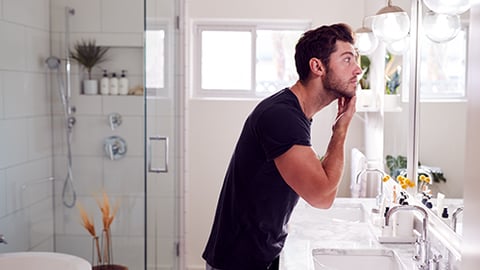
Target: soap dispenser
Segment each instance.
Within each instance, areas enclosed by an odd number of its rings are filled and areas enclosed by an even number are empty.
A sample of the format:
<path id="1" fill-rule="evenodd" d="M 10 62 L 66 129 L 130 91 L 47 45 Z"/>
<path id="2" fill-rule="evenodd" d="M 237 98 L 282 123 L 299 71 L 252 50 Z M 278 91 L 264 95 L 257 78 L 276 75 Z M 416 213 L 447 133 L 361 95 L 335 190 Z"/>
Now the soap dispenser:
<path id="1" fill-rule="evenodd" d="M 128 94 L 128 90 L 129 84 L 128 80 L 126 77 L 126 70 L 122 70 L 121 76 L 118 83 L 118 91 L 120 95 L 126 95 Z"/>
<path id="2" fill-rule="evenodd" d="M 449 218 L 448 207 L 444 207 L 441 215 L 443 221 L 449 226 L 450 226 L 450 222 Z"/>
<path id="3" fill-rule="evenodd" d="M 115 72 L 114 73 L 113 71 L 112 76 L 109 81 L 110 95 L 118 95 L 118 79 Z"/>
<path id="4" fill-rule="evenodd" d="M 108 76 L 107 71 L 105 68 L 103 71 L 103 75 L 100 81 L 100 93 L 103 95 L 108 95 L 110 91 L 109 88 L 109 80 Z"/>

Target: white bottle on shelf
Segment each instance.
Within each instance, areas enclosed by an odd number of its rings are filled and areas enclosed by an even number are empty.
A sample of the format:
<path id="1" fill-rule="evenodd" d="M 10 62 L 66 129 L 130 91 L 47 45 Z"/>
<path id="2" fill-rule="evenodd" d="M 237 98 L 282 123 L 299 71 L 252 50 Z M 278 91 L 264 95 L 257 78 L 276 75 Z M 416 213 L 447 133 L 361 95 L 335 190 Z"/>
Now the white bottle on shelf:
<path id="1" fill-rule="evenodd" d="M 103 76 L 100 81 L 100 93 L 103 95 L 108 95 L 110 91 L 109 86 L 109 80 L 108 76 L 107 71 L 105 68 L 103 71 Z"/>
<path id="2" fill-rule="evenodd" d="M 118 95 L 118 79 L 115 72 L 114 73 L 113 71 L 112 76 L 109 81 L 110 95 Z"/>
<path id="3" fill-rule="evenodd" d="M 127 78 L 126 77 L 126 70 L 122 70 L 121 76 L 119 80 L 118 87 L 118 91 L 120 95 L 127 95 L 128 93 L 129 87 L 129 83 Z"/>

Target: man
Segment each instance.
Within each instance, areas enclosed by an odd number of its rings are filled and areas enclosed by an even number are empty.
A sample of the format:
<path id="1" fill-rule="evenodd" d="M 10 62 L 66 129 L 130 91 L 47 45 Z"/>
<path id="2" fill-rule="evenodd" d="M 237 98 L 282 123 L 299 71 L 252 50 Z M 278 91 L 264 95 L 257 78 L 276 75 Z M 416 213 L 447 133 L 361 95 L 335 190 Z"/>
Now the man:
<path id="1" fill-rule="evenodd" d="M 296 45 L 295 60 L 299 80 L 290 88 L 284 89 L 260 102 L 247 119 L 230 162 L 221 192 L 211 233 L 203 255 L 207 263 L 207 270 L 237 270 L 278 269 L 278 258 L 287 235 L 286 225 L 299 196 L 316 208 L 329 208 L 333 203 L 341 178 L 344 165 L 344 145 L 348 128 L 355 111 L 355 93 L 358 77 L 361 73 L 357 58 L 352 31 L 345 23 L 321 27 L 305 32 Z M 332 128 L 332 135 L 324 157 L 320 160 L 311 146 L 310 137 L 310 129 L 312 116 L 335 100 L 339 100 L 337 116 Z"/>

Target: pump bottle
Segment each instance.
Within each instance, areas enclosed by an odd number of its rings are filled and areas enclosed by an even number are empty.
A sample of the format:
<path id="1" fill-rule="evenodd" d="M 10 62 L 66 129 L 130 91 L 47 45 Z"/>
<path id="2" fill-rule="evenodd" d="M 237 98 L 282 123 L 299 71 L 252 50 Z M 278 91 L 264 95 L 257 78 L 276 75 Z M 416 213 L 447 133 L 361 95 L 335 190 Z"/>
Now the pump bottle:
<path id="1" fill-rule="evenodd" d="M 126 95 L 128 94 L 128 90 L 129 84 L 128 80 L 126 77 L 126 70 L 122 70 L 121 77 L 119 80 L 118 85 L 118 91 L 120 95 Z"/>
<path id="2" fill-rule="evenodd" d="M 100 81 L 100 93 L 103 95 L 108 95 L 110 91 L 109 88 L 109 80 L 108 76 L 107 71 L 105 68 L 103 71 L 103 76 Z"/>
<path id="3" fill-rule="evenodd" d="M 110 95 L 118 95 L 118 79 L 115 72 L 114 73 L 113 71 L 112 76 L 109 81 Z"/>

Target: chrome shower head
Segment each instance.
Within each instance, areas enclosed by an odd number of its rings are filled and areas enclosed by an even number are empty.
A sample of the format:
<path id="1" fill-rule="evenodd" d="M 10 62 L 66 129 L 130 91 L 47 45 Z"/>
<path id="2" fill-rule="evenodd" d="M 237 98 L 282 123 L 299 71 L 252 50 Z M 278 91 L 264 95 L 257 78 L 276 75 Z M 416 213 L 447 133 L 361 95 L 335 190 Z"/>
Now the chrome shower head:
<path id="1" fill-rule="evenodd" d="M 49 56 L 45 61 L 46 65 L 47 63 L 48 68 L 53 70 L 54 69 L 58 69 L 59 65 L 60 65 L 61 61 L 58 57 L 53 56 Z"/>

